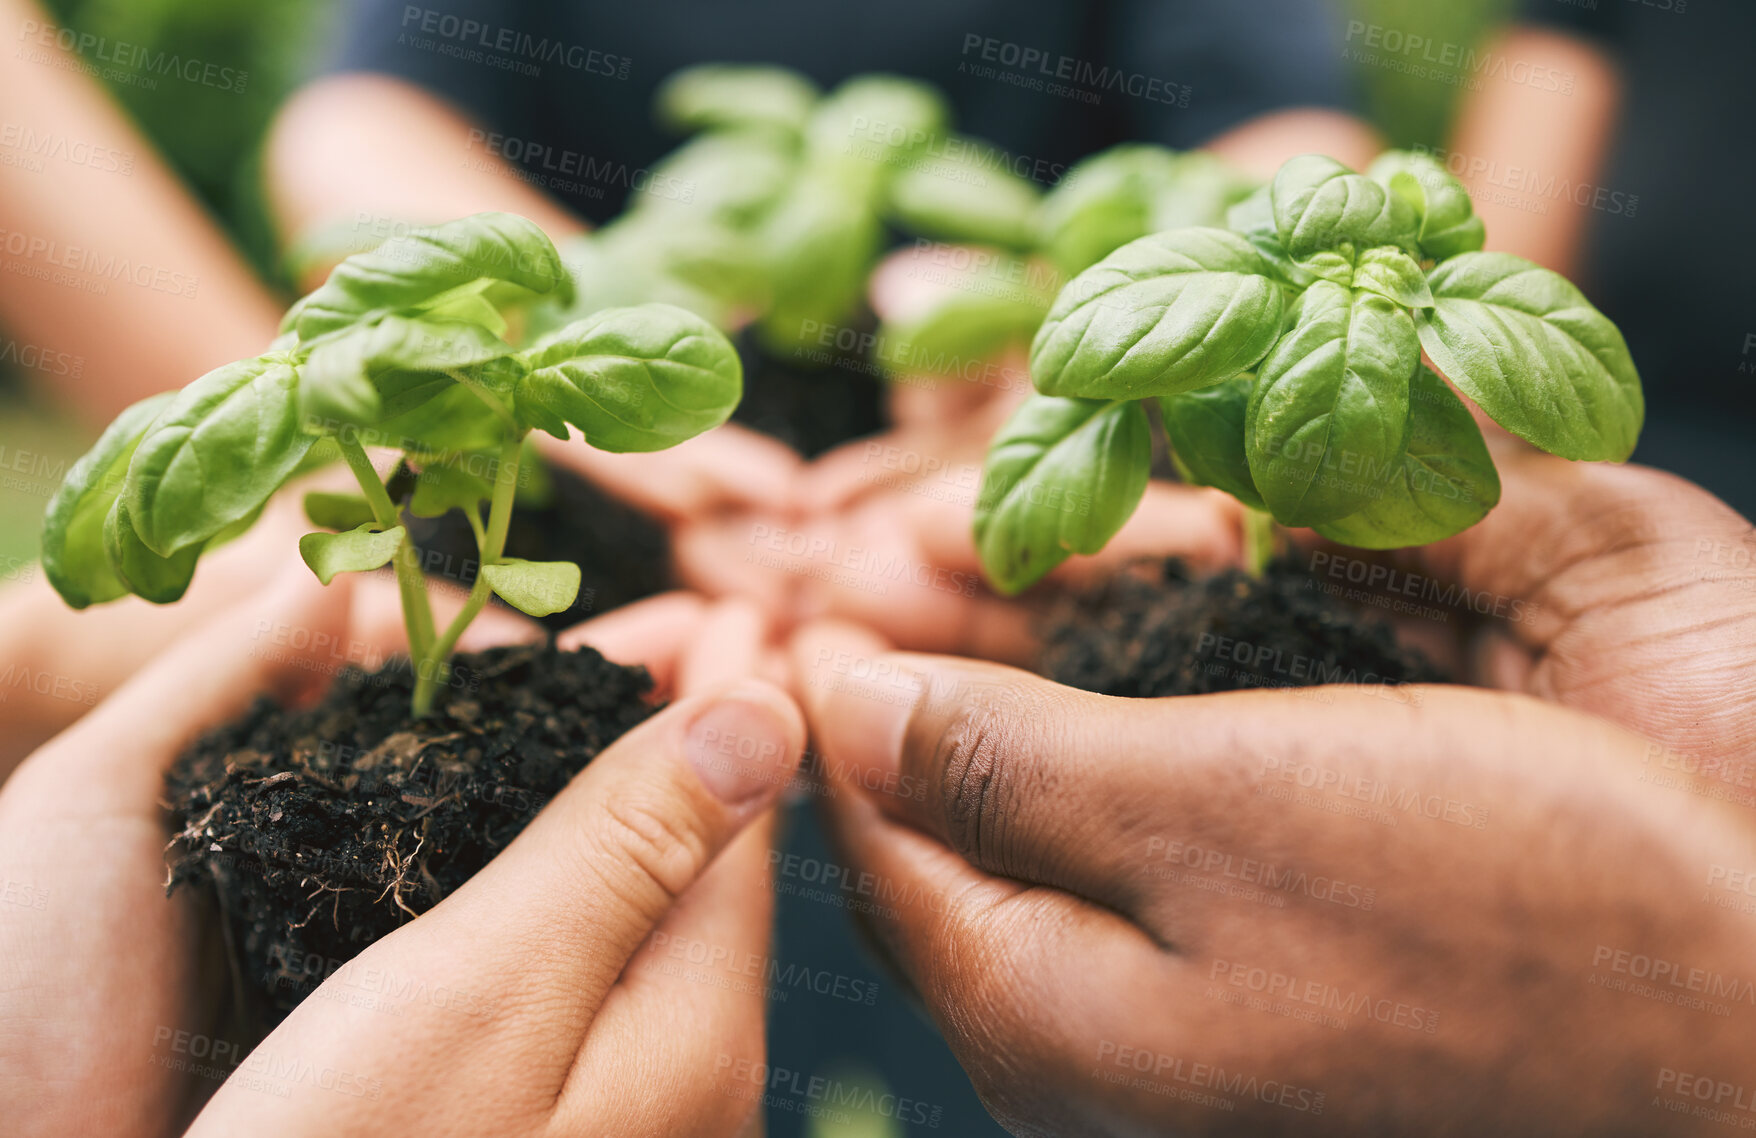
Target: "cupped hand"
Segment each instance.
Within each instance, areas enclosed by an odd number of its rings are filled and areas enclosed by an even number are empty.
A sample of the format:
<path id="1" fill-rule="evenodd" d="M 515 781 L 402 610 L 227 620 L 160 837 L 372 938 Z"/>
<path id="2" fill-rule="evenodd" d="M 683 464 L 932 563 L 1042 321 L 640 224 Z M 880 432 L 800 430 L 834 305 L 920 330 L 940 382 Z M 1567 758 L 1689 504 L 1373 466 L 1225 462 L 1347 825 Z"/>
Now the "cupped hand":
<path id="1" fill-rule="evenodd" d="M 825 770 L 844 790 L 822 800 L 880 946 L 917 990 L 993 1114 L 1018 1134 L 1659 1134 L 1718 1130 L 1689 1095 L 1736 1081 L 1756 1043 L 1756 1011 L 1740 985 L 1756 920 L 1702 896 L 1717 866 L 1747 869 L 1756 820 L 1706 795 L 1658 791 L 1642 780 L 1644 742 L 1605 721 L 1519 695 L 1455 688 L 1324 688 L 1137 701 L 1090 695 L 997 665 L 885 651 L 868 631 L 824 622 L 795 638 L 795 669 Z"/>

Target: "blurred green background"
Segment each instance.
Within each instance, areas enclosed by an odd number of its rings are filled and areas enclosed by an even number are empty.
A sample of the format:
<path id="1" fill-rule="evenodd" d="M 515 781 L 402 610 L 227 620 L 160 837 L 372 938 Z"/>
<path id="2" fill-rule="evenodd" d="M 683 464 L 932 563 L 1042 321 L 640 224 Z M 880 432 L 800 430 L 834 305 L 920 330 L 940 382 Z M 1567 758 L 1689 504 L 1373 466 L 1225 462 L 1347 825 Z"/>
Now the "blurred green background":
<path id="1" fill-rule="evenodd" d="M 341 0 L 44 0 L 54 19 L 71 28 L 142 46 L 224 61 L 250 72 L 246 91 L 219 98 L 200 84 L 165 83 L 151 90 L 119 83 L 111 91 L 162 154 L 228 230 L 241 251 L 266 278 L 283 284 L 260 193 L 260 141 L 277 105 L 298 82 L 325 39 Z M 1395 145 L 1442 144 L 1460 87 L 1383 68 L 1356 67 L 1357 90 L 1365 113 Z M 1333 0 L 1338 19 L 1374 23 L 1457 45 L 1473 45 L 1514 8 L 1517 0 Z M 51 471 L 59 461 L 71 462 L 89 442 L 86 432 L 25 391 L 16 374 L 0 374 L 0 439 L 27 440 Z M 52 488 L 23 490 L 0 486 L 0 558 L 35 556 L 39 518 Z"/>

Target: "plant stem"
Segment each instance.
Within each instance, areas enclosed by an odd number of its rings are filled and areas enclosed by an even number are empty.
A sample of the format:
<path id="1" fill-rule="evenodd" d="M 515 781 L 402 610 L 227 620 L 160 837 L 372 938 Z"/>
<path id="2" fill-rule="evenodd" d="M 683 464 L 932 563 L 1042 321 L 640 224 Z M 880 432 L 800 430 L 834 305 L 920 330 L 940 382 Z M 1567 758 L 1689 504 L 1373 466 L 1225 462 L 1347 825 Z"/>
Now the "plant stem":
<path id="1" fill-rule="evenodd" d="M 1243 511 L 1242 528 L 1244 569 L 1252 578 L 1261 579 L 1274 552 L 1275 538 L 1273 517 L 1269 514 L 1246 506 Z"/>
<path id="2" fill-rule="evenodd" d="M 405 536 L 392 560 L 397 577 L 412 661 L 419 660 L 430 651 L 435 633 L 435 625 L 425 581 L 412 541 Z M 387 530 L 400 524 L 399 512 L 358 440 L 337 438 L 341 452 L 355 475 L 379 525 Z"/>
<path id="3" fill-rule="evenodd" d="M 416 662 L 416 684 L 413 697 L 413 710 L 417 718 L 430 713 L 450 655 L 462 633 L 485 606 L 491 593 L 484 569 L 502 558 L 512 513 L 522 452 L 523 433 L 510 435 L 502 447 L 490 507 L 485 539 L 479 542 L 477 576 L 464 606 L 443 633 Z"/>

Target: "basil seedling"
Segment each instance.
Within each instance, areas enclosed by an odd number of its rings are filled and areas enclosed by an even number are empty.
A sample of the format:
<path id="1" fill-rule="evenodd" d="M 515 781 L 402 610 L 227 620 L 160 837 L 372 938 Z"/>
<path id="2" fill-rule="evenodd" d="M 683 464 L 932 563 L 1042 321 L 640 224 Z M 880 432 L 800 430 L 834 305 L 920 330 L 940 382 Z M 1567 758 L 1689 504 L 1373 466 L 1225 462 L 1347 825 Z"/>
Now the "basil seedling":
<path id="1" fill-rule="evenodd" d="M 1551 453 L 1578 460 L 1624 461 L 1633 451 L 1645 412 L 1639 378 L 1620 331 L 1560 275 L 1510 254 L 1483 252 L 1483 227 L 1462 184 L 1426 155 L 1389 151 L 1364 176 L 1329 158 L 1309 154 L 1286 162 L 1270 184 L 1229 208 L 1228 228 L 1177 228 L 1132 240 L 1083 270 L 1060 291 L 1031 344 L 1030 368 L 1036 391 L 992 442 L 973 526 L 982 562 L 996 589 L 1012 594 L 1030 585 L 1071 555 L 1096 553 L 1123 526 L 1144 493 L 1150 447 L 1145 403 L 1155 401 L 1175 464 L 1187 482 L 1220 488 L 1244 504 L 1247 567 L 1260 575 L 1272 550 L 1272 525 L 1305 526 L 1346 545 L 1377 549 L 1425 544 L 1456 534 L 1481 520 L 1500 498 L 1498 475 L 1473 417 L 1446 379 L 1508 431 Z"/>
<path id="2" fill-rule="evenodd" d="M 357 477 L 360 495 L 313 493 L 305 512 L 322 529 L 299 540 L 301 557 L 326 585 L 336 574 L 395 566 L 416 678 L 412 710 L 429 712 L 459 637 L 493 594 L 534 617 L 565 610 L 577 596 L 581 572 L 571 562 L 531 562 L 503 556 L 526 439 L 534 428 L 564 439 L 577 426 L 591 446 L 616 452 L 663 450 L 725 422 L 742 394 L 741 364 L 725 336 L 699 316 L 665 303 L 604 309 L 518 349 L 506 341 L 504 308 L 538 296 L 564 296 L 572 285 L 553 244 L 533 223 L 513 215 L 484 213 L 400 237 L 342 262 L 323 285 L 293 306 L 269 352 L 216 369 L 178 392 L 155 396 L 126 410 L 69 473 L 48 507 L 42 543 L 45 575 L 75 609 L 133 594 L 163 604 L 183 596 L 202 553 L 247 528 L 288 478 L 339 456 Z M 464 608 L 446 628 L 437 629 L 416 550 L 399 518 L 404 508 L 421 517 L 461 508 L 474 530 L 481 567 Z M 418 476 L 408 502 L 394 502 L 366 453 L 367 444 L 392 447 Z"/>

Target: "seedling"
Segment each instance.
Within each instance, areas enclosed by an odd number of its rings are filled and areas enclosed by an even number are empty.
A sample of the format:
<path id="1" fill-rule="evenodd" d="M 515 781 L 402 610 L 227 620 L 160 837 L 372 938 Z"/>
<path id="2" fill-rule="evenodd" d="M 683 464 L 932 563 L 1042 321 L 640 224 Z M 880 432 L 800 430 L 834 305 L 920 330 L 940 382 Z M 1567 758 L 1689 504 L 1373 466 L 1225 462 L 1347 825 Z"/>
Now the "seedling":
<path id="1" fill-rule="evenodd" d="M 534 617 L 565 610 L 577 595 L 581 572 L 572 562 L 530 562 L 503 555 L 526 439 L 533 429 L 565 439 L 576 426 L 590 445 L 613 452 L 663 450 L 720 424 L 742 394 L 741 365 L 726 337 L 699 316 L 664 303 L 607 309 L 554 331 L 520 351 L 505 340 L 507 309 L 540 296 L 564 295 L 571 284 L 553 244 L 533 223 L 512 215 L 484 213 L 398 238 L 341 262 L 323 285 L 293 306 L 268 352 L 218 368 L 178 392 L 154 396 L 127 409 L 72 468 L 48 508 L 42 544 L 45 575 L 75 609 L 133 594 L 158 604 L 177 601 L 187 589 L 201 554 L 248 528 L 275 492 L 294 475 L 339 457 L 359 482 L 361 494 L 308 494 L 305 512 L 323 529 L 300 539 L 299 553 L 325 585 L 337 574 L 395 566 L 414 671 L 413 712 L 429 713 L 458 639 L 493 594 Z M 403 508 L 422 517 L 462 508 L 476 536 L 480 569 L 462 611 L 439 630 L 415 548 L 400 520 Z M 389 446 L 417 476 L 407 502 L 394 502 L 364 448 Z"/>
<path id="2" fill-rule="evenodd" d="M 1509 432 L 1568 459 L 1622 461 L 1633 451 L 1645 411 L 1640 382 L 1621 333 L 1564 277 L 1513 255 L 1483 252 L 1483 227 L 1462 184 L 1425 155 L 1389 151 L 1363 176 L 1328 158 L 1309 154 L 1286 162 L 1270 184 L 1230 208 L 1227 228 L 1178 228 L 1133 240 L 1082 272 L 1061 291 L 1031 344 L 1030 369 L 1036 391 L 992 441 L 973 527 L 982 562 L 996 589 L 1012 594 L 1032 584 L 1071 555 L 1099 552 L 1137 507 L 1147 484 L 1152 434 L 1144 404 L 1156 400 L 1175 463 L 1188 482 L 1220 488 L 1245 505 L 1246 568 L 1260 576 L 1273 548 L 1273 525 L 1304 526 L 1342 544 L 1380 550 L 1435 542 L 1476 524 L 1500 499 L 1499 477 L 1473 416 L 1445 379 Z"/>

